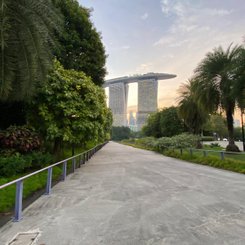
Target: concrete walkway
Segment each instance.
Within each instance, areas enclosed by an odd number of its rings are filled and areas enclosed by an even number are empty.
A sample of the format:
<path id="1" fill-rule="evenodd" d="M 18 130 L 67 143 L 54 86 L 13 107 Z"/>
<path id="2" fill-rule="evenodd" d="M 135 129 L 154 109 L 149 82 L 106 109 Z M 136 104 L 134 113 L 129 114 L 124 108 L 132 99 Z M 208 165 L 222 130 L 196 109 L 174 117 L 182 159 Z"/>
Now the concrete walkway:
<path id="1" fill-rule="evenodd" d="M 84 165 L 64 182 L 60 183 L 53 188 L 51 196 L 43 196 L 25 210 L 23 220 L 18 223 L 9 223 L 0 229 L 0 244 L 3 245 L 19 232 L 26 232 L 30 230 L 40 230 L 41 234 L 36 245 L 95 245 L 99 244 L 108 245 L 149 245 L 154 244 L 158 245 L 173 244 L 179 245 L 188 244 L 218 245 L 223 244 L 245 245 L 245 176 L 230 172 L 184 162 L 166 157 L 155 153 L 113 143 L 109 143 L 92 158 L 88 164 Z"/>

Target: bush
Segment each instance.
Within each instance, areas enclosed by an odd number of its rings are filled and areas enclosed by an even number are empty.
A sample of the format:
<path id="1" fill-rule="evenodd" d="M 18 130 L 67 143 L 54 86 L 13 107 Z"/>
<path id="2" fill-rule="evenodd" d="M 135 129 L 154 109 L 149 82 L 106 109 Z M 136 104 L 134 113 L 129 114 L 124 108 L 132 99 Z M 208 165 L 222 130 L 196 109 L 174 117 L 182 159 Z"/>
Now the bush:
<path id="1" fill-rule="evenodd" d="M 20 153 L 15 153 L 14 155 L 8 156 L 1 156 L 0 159 L 0 177 L 9 177 L 18 174 L 23 173 L 27 170 L 34 170 L 42 168 L 52 163 L 52 157 L 51 155 L 47 153 L 37 152 L 33 152 L 33 153 L 25 155 L 21 155 Z"/>
<path id="2" fill-rule="evenodd" d="M 40 149 L 41 145 L 41 141 L 39 137 L 34 131 L 30 129 L 25 126 L 10 126 L 9 128 L 5 130 L 0 133 L 0 147 L 4 149 L 11 149 L 17 152 L 23 153 L 27 153 L 36 150 Z"/>
<path id="3" fill-rule="evenodd" d="M 18 153 L 15 153 L 17 154 L 7 157 L 0 157 L 0 176 L 7 177 L 9 177 L 23 172 L 26 167 L 30 167 L 31 163 L 31 162 L 24 158 L 24 156 Z"/>

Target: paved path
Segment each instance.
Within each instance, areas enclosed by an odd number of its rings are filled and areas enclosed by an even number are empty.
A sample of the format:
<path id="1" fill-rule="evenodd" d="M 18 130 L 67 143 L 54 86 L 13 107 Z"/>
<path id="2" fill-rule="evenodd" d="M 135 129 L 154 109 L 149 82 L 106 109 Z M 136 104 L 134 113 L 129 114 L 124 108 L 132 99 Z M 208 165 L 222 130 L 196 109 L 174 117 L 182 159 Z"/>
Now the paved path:
<path id="1" fill-rule="evenodd" d="M 24 213 L 24 219 L 18 223 L 9 223 L 0 230 L 0 245 L 4 244 L 18 232 L 38 229 L 42 232 L 37 244 L 54 245 L 139 245 L 192 244 L 215 245 L 224 244 L 245 245 L 245 176 L 238 174 L 188 163 L 162 156 L 155 153 L 113 143 L 109 143 L 93 157 L 90 161 L 64 182 L 60 183 L 54 187 L 51 196 L 43 196 L 31 205 Z"/>

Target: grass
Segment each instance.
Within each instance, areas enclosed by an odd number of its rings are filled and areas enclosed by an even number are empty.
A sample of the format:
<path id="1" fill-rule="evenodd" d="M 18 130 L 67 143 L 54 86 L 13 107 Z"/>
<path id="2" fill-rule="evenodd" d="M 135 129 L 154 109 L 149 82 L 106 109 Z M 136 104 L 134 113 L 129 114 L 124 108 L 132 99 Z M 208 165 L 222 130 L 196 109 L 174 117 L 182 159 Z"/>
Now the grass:
<path id="1" fill-rule="evenodd" d="M 47 171 L 44 171 L 29 178 L 23 181 L 23 187 L 24 185 L 23 192 L 23 197 L 24 199 L 28 197 L 35 192 L 39 190 L 44 188 L 46 185 L 47 175 Z M 16 185 L 14 184 L 12 185 L 0 190 L 0 213 L 9 212 L 7 211 L 11 210 L 14 205 L 15 201 L 15 191 Z M 19 178 L 27 174 L 26 172 L 26 174 L 18 175 L 14 176 L 10 178 L 0 178 L 0 185 L 2 185 L 6 183 Z M 61 174 L 62 171 L 60 167 L 54 167 L 53 169 L 53 173 L 52 177 L 53 180 L 57 180 L 60 178 Z"/>
<path id="2" fill-rule="evenodd" d="M 24 180 L 23 184 L 24 188 L 23 189 L 23 199 L 27 198 L 37 191 L 41 189 L 45 188 L 46 184 L 47 176 L 47 171 L 44 171 L 29 178 L 25 180 Z M 0 213 L 5 213 L 10 211 L 14 207 L 15 199 L 15 191 L 16 185 L 14 184 L 12 185 L 0 190 Z M 75 155 L 83 152 L 94 147 L 96 145 L 92 142 L 90 142 L 85 146 L 87 147 L 75 147 Z M 53 181 L 59 180 L 61 176 L 62 171 L 61 166 L 57 166 L 53 168 L 53 176 L 52 174 Z M 2 185 L 11 181 L 19 178 L 28 174 L 29 173 L 23 173 L 25 174 L 21 174 L 13 176 L 9 178 L 0 178 L 0 185 Z M 63 158 L 64 159 L 68 158 L 72 156 L 72 151 L 71 147 L 66 147 L 64 151 Z M 67 173 L 71 172 L 72 166 L 72 161 L 70 160 L 67 164 Z"/>
<path id="3" fill-rule="evenodd" d="M 207 152 L 207 153 L 206 157 L 205 155 L 204 157 L 203 150 L 209 150 L 209 149 L 205 147 L 205 149 L 201 150 L 194 150 L 193 148 L 192 155 L 189 150 L 183 150 L 181 155 L 181 153 L 180 149 L 172 149 L 166 150 L 162 152 L 158 152 L 160 153 L 167 156 L 175 158 L 180 159 L 194 163 L 205 165 L 213 167 L 245 174 L 245 154 L 239 154 L 225 153 L 225 159 L 223 160 L 221 159 L 220 152 Z M 143 149 L 154 151 L 156 151 L 154 149 L 143 145 L 142 144 L 138 145 L 134 143 L 130 142 L 130 143 L 124 141 L 120 143 L 124 144 L 138 148 Z"/>

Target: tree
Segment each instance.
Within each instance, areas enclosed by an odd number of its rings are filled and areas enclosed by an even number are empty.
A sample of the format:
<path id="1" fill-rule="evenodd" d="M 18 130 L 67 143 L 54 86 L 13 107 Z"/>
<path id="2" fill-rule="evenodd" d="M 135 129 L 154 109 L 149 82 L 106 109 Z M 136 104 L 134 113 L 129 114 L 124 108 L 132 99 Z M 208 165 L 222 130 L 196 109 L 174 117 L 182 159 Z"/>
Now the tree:
<path id="1" fill-rule="evenodd" d="M 156 138 L 157 138 L 161 137 L 161 133 L 159 127 L 160 129 L 160 113 L 156 112 L 151 114 L 150 114 L 148 118 L 147 119 L 146 123 L 142 128 L 142 133 L 146 136 L 152 136 Z"/>
<path id="2" fill-rule="evenodd" d="M 197 83 L 198 82 L 194 79 L 190 79 L 180 87 L 179 92 L 180 94 L 178 106 L 178 110 L 179 116 L 183 119 L 185 124 L 189 129 L 190 132 L 194 134 L 200 134 L 203 127 L 208 118 L 208 113 L 206 113 L 204 109 L 198 104 L 195 97 L 197 88 L 196 89 Z"/>
<path id="3" fill-rule="evenodd" d="M 182 133 L 185 131 L 184 122 L 179 118 L 178 114 L 178 110 L 176 107 L 172 106 L 171 107 L 165 108 L 160 111 L 160 121 L 159 125 L 160 127 L 161 137 L 171 137 Z"/>
<path id="4" fill-rule="evenodd" d="M 1 31 L 0 37 L 1 41 L 0 54 L 0 100 L 28 100 L 36 92 L 37 84 L 45 80 L 48 72 L 52 65 L 52 59 L 51 48 L 54 43 L 53 35 L 54 31 L 58 31 L 59 29 L 61 19 L 53 5 L 51 0 L 41 0 L 37 1 L 31 0 L 20 0 L 16 1 L 10 0 L 2 0 L 0 10 L 1 20 L 0 25 Z"/>
<path id="5" fill-rule="evenodd" d="M 183 121 L 178 117 L 177 108 L 172 106 L 173 107 L 164 108 L 160 111 L 152 114 L 149 116 L 146 124 L 142 129 L 143 133 L 147 136 L 152 136 L 157 138 L 162 137 L 170 137 L 183 133 L 185 130 Z"/>
<path id="6" fill-rule="evenodd" d="M 131 131 L 129 127 L 121 126 L 117 126 L 119 127 L 112 127 L 112 140 L 119 141 L 125 139 L 129 139 L 131 135 Z"/>
<path id="7" fill-rule="evenodd" d="M 205 109 L 211 113 L 217 111 L 219 108 L 225 112 L 227 124 L 228 132 L 229 143 L 226 149 L 230 151 L 239 151 L 239 148 L 235 145 L 234 140 L 233 116 L 237 98 L 234 94 L 235 82 L 235 65 L 241 52 L 242 48 L 241 46 L 236 46 L 232 47 L 231 44 L 226 51 L 222 49 L 222 47 L 215 48 L 213 52 L 209 52 L 203 60 L 199 64 L 195 71 L 198 83 L 198 90 L 196 94 L 199 102 Z"/>
<path id="8" fill-rule="evenodd" d="M 105 50 L 101 40 L 101 37 L 93 25 L 90 19 L 91 11 L 79 5 L 79 3 L 75 0 L 53 0 L 55 4 L 61 11 L 64 16 L 65 21 L 64 26 L 64 31 L 58 36 L 58 40 L 60 44 L 56 52 L 57 59 L 61 62 L 65 69 L 74 69 L 78 71 L 83 71 L 86 75 L 91 77 L 93 82 L 97 85 L 102 85 L 104 81 L 105 73 L 106 75 L 105 63 L 106 59 Z"/>
<path id="9" fill-rule="evenodd" d="M 103 89 L 93 84 L 90 79 L 84 73 L 73 70 L 65 70 L 59 62 L 55 61 L 54 70 L 49 76 L 48 81 L 41 88 L 30 109 L 29 120 L 42 134 L 48 141 L 54 142 L 54 152 L 59 153 L 64 141 L 71 144 L 84 143 L 91 140 L 97 142 L 105 139 L 111 126 L 111 112 L 107 109 L 105 97 L 105 93 Z"/>
<path id="10" fill-rule="evenodd" d="M 209 132 L 213 135 L 215 133 L 218 139 L 219 138 L 226 138 L 228 134 L 226 122 L 226 120 L 222 115 L 216 114 L 212 114 L 214 115 L 210 115 L 209 119 L 206 123 L 203 128 L 204 131 Z"/>

